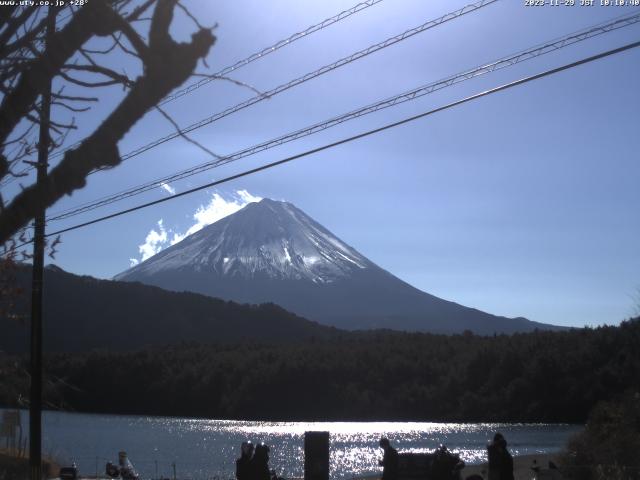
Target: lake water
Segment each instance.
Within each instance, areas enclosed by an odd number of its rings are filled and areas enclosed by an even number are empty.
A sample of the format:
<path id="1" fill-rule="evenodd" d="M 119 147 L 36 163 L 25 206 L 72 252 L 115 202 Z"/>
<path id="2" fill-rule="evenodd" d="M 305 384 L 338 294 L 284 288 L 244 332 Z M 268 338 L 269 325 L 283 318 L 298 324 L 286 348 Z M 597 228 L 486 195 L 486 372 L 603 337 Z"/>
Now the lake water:
<path id="1" fill-rule="evenodd" d="M 459 452 L 466 463 L 479 463 L 485 461 L 486 444 L 497 430 L 504 434 L 514 455 L 557 452 L 562 449 L 568 438 L 583 427 L 575 425 L 538 424 L 472 424 L 409 422 L 272 422 L 238 421 L 134 416 L 78 414 L 55 412 L 45 412 L 43 416 L 43 451 L 65 462 L 75 461 L 83 475 L 103 474 L 106 461 L 117 462 L 118 450 L 125 450 L 143 478 L 173 477 L 173 462 L 179 479 L 208 480 L 233 478 L 241 441 L 264 442 L 270 446 L 271 465 L 282 476 L 303 477 L 303 441 L 304 431 L 330 431 L 330 460 L 331 478 L 341 479 L 378 472 L 377 462 L 383 452 L 377 447 L 380 436 L 387 436 L 399 451 L 427 452 L 444 443 L 451 450 Z M 27 411 L 22 411 L 22 417 L 25 430 L 28 418 Z"/>

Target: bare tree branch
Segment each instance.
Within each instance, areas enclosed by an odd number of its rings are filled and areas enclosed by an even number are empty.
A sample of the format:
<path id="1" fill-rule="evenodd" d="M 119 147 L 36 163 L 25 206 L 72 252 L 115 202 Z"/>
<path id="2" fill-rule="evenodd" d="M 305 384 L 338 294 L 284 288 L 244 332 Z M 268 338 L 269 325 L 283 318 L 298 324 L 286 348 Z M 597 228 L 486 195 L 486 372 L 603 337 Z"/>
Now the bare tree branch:
<path id="1" fill-rule="evenodd" d="M 141 15 L 147 11 L 157 0 L 146 0 L 143 4 L 136 8 L 130 15 L 126 16 L 125 21 L 130 22 L 134 21 L 139 19 Z"/>
<path id="2" fill-rule="evenodd" d="M 177 6 L 185 13 L 188 18 L 192 20 L 196 27 L 202 30 L 205 29 L 212 30 L 216 27 L 206 27 L 202 26 L 194 15 L 185 7 L 178 1 Z"/>
<path id="3" fill-rule="evenodd" d="M 0 106 L 0 143 L 4 142 L 8 136 L 18 123 L 31 108 L 38 96 L 53 76 L 57 74 L 66 60 L 94 35 L 107 35 L 113 32 L 117 28 L 113 19 L 116 14 L 108 5 L 106 0 L 93 0 L 78 11 L 62 31 L 55 33 L 44 55 L 39 56 L 21 76 L 16 86 L 9 94 L 4 97 Z"/>
<path id="4" fill-rule="evenodd" d="M 119 38 L 113 38 L 124 52 L 134 56 L 136 56 L 144 60 L 148 54 L 148 47 L 143 40 L 129 22 L 121 21 L 119 26 L 120 30 L 126 37 L 136 51 L 135 53 L 124 46 Z"/>
<path id="5" fill-rule="evenodd" d="M 118 44 L 114 41 L 109 47 L 103 50 L 100 50 L 88 49 L 84 47 L 80 51 L 88 54 L 105 55 L 110 53 L 116 48 Z"/>
<path id="6" fill-rule="evenodd" d="M 137 53 L 136 52 L 131 50 L 125 46 L 121 39 L 121 35 L 112 35 L 112 36 L 114 40 L 114 44 L 118 47 L 125 53 L 136 58 L 141 59 L 141 56 Z M 141 38 L 139 42 L 143 45 L 145 44 L 144 43 Z"/>
<path id="7" fill-rule="evenodd" d="M 52 94 L 52 97 L 56 98 L 56 99 L 72 101 L 85 102 L 98 102 L 98 98 L 96 97 L 69 96 L 65 95 L 64 95 L 57 93 L 59 94 Z"/>
<path id="8" fill-rule="evenodd" d="M 199 73 L 195 73 L 193 76 L 227 81 L 239 86 L 246 88 L 259 95 L 265 98 L 270 98 L 270 96 L 259 90 L 251 85 L 233 78 L 226 76 L 215 75 Z"/>
<path id="9" fill-rule="evenodd" d="M 17 33 L 19 28 L 25 23 L 30 16 L 37 11 L 37 7 L 33 6 L 29 6 L 22 11 L 18 16 L 11 20 L 8 20 L 7 26 L 0 36 L 0 45 L 6 45 L 11 38 Z"/>
<path id="10" fill-rule="evenodd" d="M 44 182 L 27 187 L 13 199 L 0 216 L 0 243 L 4 243 L 13 236 L 18 229 L 26 225 L 40 208 L 51 205 L 61 198 L 84 186 L 87 174 L 96 169 L 114 167 L 121 162 L 117 144 L 139 119 L 175 88 L 185 82 L 194 71 L 199 60 L 205 57 L 216 40 L 210 30 L 202 29 L 193 34 L 190 43 L 177 43 L 170 37 L 169 30 L 177 0 L 158 0 L 150 27 L 149 42 L 146 53 L 141 55 L 144 65 L 143 75 L 136 79 L 126 96 L 96 130 L 75 149 L 68 150 L 59 164 L 52 169 Z M 100 20 L 103 28 L 94 28 L 96 35 L 113 33 L 113 26 L 121 28 L 121 18 L 111 9 Z M 50 76 L 57 73 L 72 53 L 68 45 L 60 46 L 64 53 L 57 53 L 53 63 L 55 68 L 41 66 L 41 73 Z M 12 100 L 23 112 L 17 119 L 24 117 L 38 93 L 38 87 L 23 87 L 25 94 L 33 95 L 26 101 Z M 61 34 L 82 15 L 87 23 L 95 22 L 97 18 L 90 16 L 88 6 L 97 5 L 106 7 L 102 0 L 93 0 L 78 12 Z M 0 140 L 5 139 L 14 126 L 14 115 L 9 118 L 0 117 Z M 76 26 L 79 35 L 87 37 L 91 28 Z M 78 50 L 84 42 L 78 43 L 77 39 L 69 40 Z M 5 101 L 0 110 L 4 114 Z"/>
<path id="11" fill-rule="evenodd" d="M 182 138 L 196 146 L 214 158 L 219 160 L 223 158 L 223 157 L 215 153 L 195 140 L 191 138 L 185 133 L 184 133 L 180 127 L 164 109 L 157 105 L 154 108 L 158 111 L 173 125 L 177 132 Z"/>
<path id="12" fill-rule="evenodd" d="M 61 107 L 72 112 L 76 112 L 78 113 L 85 112 L 91 109 L 91 107 L 82 107 L 84 108 L 73 107 L 63 102 L 56 101 L 52 101 L 52 105 L 60 106 Z"/>
<path id="13" fill-rule="evenodd" d="M 99 74 L 110 78 L 116 83 L 120 83 L 128 87 L 132 86 L 133 83 L 126 75 L 120 74 L 108 68 L 98 65 L 88 65 L 66 64 L 62 67 L 64 71 L 71 70 L 82 71 Z"/>
<path id="14" fill-rule="evenodd" d="M 63 71 L 60 71 L 59 74 L 60 76 L 69 82 L 76 85 L 88 88 L 92 88 L 110 86 L 120 84 L 122 84 L 122 82 L 118 80 L 113 80 L 115 79 L 105 81 L 97 82 L 90 82 L 77 79 L 71 76 Z"/>
<path id="15" fill-rule="evenodd" d="M 30 43 L 36 40 L 41 32 L 43 32 L 46 26 L 47 19 L 43 18 L 38 25 L 32 29 L 28 30 L 24 35 L 11 44 L 6 44 L 4 47 L 0 48 L 0 56 L 5 57 L 25 47 Z M 2 40 L 0 40 L 0 45 L 3 45 Z"/>

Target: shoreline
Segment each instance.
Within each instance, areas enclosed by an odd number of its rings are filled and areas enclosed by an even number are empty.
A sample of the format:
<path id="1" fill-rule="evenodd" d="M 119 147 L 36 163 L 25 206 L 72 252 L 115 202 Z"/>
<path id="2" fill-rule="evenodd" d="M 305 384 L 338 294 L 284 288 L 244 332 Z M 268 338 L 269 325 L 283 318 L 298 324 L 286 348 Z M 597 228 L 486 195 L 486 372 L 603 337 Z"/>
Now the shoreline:
<path id="1" fill-rule="evenodd" d="M 545 453 L 521 455 L 513 455 L 514 465 L 514 480 L 531 480 L 533 473 L 532 468 L 534 460 L 543 469 L 547 468 L 549 461 L 559 464 L 558 459 L 562 452 L 555 453 Z M 483 463 L 466 465 L 461 472 L 462 479 L 472 475 L 479 475 L 484 479 L 488 479 L 488 461 Z M 354 477 L 354 480 L 381 480 L 381 473 L 374 475 L 367 475 L 360 477 Z"/>
<path id="2" fill-rule="evenodd" d="M 562 452 L 555 453 L 551 453 L 533 454 L 513 456 L 514 464 L 514 480 L 530 480 L 533 475 L 532 467 L 535 459 L 537 465 L 544 469 L 548 467 L 549 461 L 559 464 L 558 459 Z M 481 475 L 485 480 L 488 476 L 488 461 L 481 464 L 467 465 L 462 471 L 462 479 L 474 474 Z"/>
<path id="3" fill-rule="evenodd" d="M 282 423 L 321 423 L 325 424 L 346 423 L 362 423 L 366 424 L 383 423 L 421 423 L 444 424 L 468 424 L 485 425 L 498 428 L 505 425 L 512 426 L 544 426 L 548 425 L 559 426 L 575 426 L 584 427 L 585 422 L 559 421 L 555 422 L 545 421 L 523 421 L 495 420 L 463 420 L 415 419 L 407 420 L 406 418 L 396 419 L 392 417 L 372 419 L 349 418 L 329 419 L 314 419 L 314 417 L 289 418 L 285 417 L 277 419 L 261 418 L 210 417 L 160 414 L 108 412 L 47 408 L 43 408 L 42 413 L 46 412 L 79 415 L 124 417 L 147 417 L 157 419 L 186 420 L 197 420 L 231 422 L 259 422 Z M 28 416 L 29 409 L 22 406 L 9 406 L 0 404 L 0 410 L 18 410 Z"/>
<path id="4" fill-rule="evenodd" d="M 521 455 L 513 456 L 514 464 L 514 480 L 530 480 L 534 474 L 531 468 L 535 461 L 541 468 L 546 469 L 550 460 L 558 464 L 558 458 L 562 452 L 548 453 Z M 479 464 L 466 465 L 461 472 L 463 479 L 475 474 L 480 476 L 484 479 L 488 479 L 488 463 L 484 462 Z M 381 480 L 381 473 L 377 474 L 372 474 L 352 477 L 353 480 Z M 53 472 L 60 466 L 48 458 L 49 468 L 53 468 Z M 91 475 L 85 476 L 83 474 L 82 479 L 96 479 L 96 477 Z M 291 477 L 287 480 L 304 480 L 299 478 Z M 108 478 L 100 475 L 97 478 L 101 480 Z M 24 461 L 27 459 L 20 459 Z"/>

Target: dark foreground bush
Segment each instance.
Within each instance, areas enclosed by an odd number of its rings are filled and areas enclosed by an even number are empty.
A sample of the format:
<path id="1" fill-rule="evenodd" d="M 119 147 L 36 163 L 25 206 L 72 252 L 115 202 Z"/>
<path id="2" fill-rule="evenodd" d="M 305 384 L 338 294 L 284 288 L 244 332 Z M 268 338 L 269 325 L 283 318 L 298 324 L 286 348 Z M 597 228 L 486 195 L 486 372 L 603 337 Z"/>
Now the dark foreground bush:
<path id="1" fill-rule="evenodd" d="M 11 452 L 0 452 L 0 480 L 14 480 L 29 479 L 29 459 L 24 457 L 19 457 Z M 59 466 L 53 461 L 49 459 L 43 460 L 42 469 L 45 478 L 53 478 L 58 476 Z"/>
<path id="2" fill-rule="evenodd" d="M 574 473 L 573 477 L 578 478 L 600 480 L 623 480 L 640 479 L 640 392 L 628 393 L 618 400 L 598 403 L 590 415 L 585 430 L 571 439 L 568 445 L 564 461 L 567 470 Z"/>

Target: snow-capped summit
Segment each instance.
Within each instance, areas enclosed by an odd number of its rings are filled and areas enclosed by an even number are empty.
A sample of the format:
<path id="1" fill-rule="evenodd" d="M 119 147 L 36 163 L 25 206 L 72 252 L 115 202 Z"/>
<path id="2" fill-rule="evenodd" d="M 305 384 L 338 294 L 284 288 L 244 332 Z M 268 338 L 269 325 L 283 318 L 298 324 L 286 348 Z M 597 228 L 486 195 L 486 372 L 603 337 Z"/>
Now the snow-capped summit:
<path id="1" fill-rule="evenodd" d="M 116 280 L 137 281 L 176 291 L 190 291 L 244 303 L 258 303 L 273 302 L 297 314 L 322 323 L 348 329 L 390 328 L 390 329 L 451 333 L 469 330 L 482 334 L 507 333 L 554 327 L 518 318 L 512 319 L 496 316 L 441 299 L 417 289 L 376 265 L 290 203 L 266 199 L 250 205 L 200 230 L 143 262 L 116 276 Z"/>
<path id="2" fill-rule="evenodd" d="M 129 270 L 118 275 L 116 279 L 127 279 L 141 275 L 153 275 L 165 271 L 191 269 L 198 272 L 214 272 L 224 277 L 234 277 L 251 278 L 264 276 L 275 279 L 310 280 L 316 283 L 329 283 L 348 276 L 356 269 L 364 269 L 373 265 L 367 259 L 290 203 L 265 199 L 256 203 L 251 203 L 236 213 L 206 227 Z"/>

